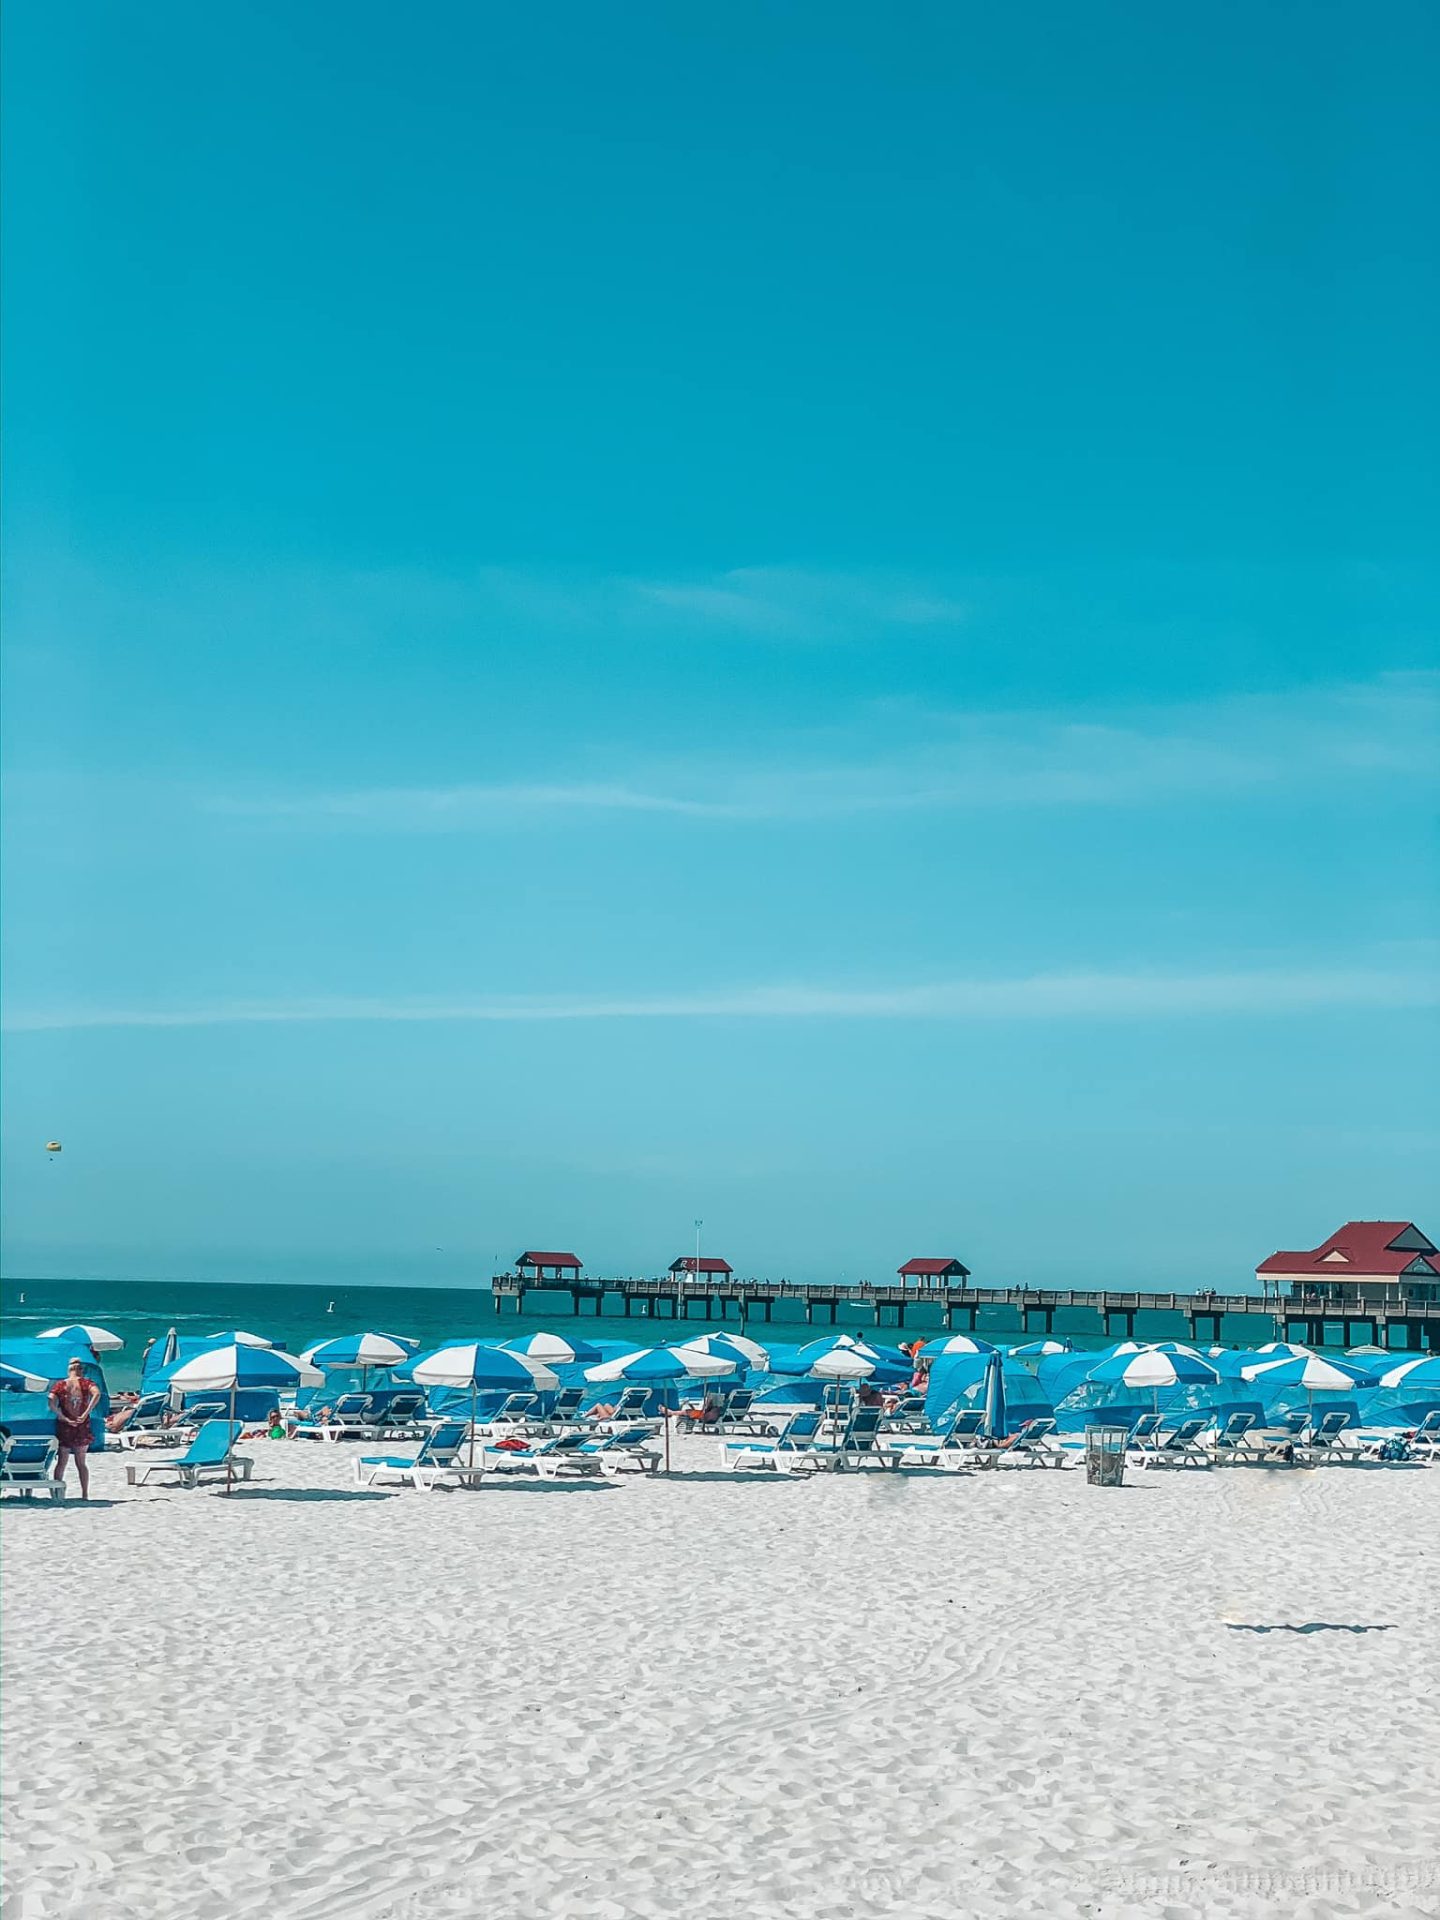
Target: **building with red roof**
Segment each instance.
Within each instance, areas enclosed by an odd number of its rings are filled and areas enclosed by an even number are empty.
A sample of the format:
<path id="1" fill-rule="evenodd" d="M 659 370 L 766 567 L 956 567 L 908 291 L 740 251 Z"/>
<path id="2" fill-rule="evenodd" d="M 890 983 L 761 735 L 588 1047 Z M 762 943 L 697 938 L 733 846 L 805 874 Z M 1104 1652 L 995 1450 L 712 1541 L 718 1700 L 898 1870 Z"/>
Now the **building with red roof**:
<path id="1" fill-rule="evenodd" d="M 517 1256 L 515 1263 L 517 1273 L 536 1282 L 551 1273 L 558 1281 L 578 1278 L 583 1263 L 573 1253 L 561 1251 L 529 1250 Z"/>
<path id="2" fill-rule="evenodd" d="M 668 1271 L 673 1276 L 679 1277 L 728 1279 L 732 1275 L 733 1270 L 729 1263 L 719 1257 L 707 1256 L 698 1257 L 693 1255 L 679 1257 L 671 1263 Z"/>
<path id="3" fill-rule="evenodd" d="M 970 1271 L 956 1256 L 942 1257 L 913 1257 L 898 1269 L 898 1275 L 907 1287 L 938 1288 L 948 1282 L 953 1284 L 962 1282 L 970 1277 Z"/>
<path id="4" fill-rule="evenodd" d="M 1312 1251 L 1278 1251 L 1257 1266 L 1257 1277 L 1264 1287 L 1320 1295 L 1339 1303 L 1401 1298 L 1422 1301 L 1440 1301 L 1440 1251 L 1411 1221 L 1350 1221 Z"/>

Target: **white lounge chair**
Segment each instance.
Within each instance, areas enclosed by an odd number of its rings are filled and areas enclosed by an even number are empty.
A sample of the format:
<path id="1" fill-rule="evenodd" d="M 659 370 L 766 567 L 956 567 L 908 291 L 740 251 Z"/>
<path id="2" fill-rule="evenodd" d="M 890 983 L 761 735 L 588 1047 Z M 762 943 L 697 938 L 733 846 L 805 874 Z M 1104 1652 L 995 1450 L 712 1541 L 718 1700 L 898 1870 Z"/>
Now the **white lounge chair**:
<path id="1" fill-rule="evenodd" d="M 54 1436 L 7 1435 L 0 1438 L 0 1490 L 18 1492 L 23 1499 L 30 1500 L 38 1493 L 46 1495 L 52 1501 L 63 1501 L 66 1497 L 64 1484 L 53 1477 L 59 1450 Z"/>

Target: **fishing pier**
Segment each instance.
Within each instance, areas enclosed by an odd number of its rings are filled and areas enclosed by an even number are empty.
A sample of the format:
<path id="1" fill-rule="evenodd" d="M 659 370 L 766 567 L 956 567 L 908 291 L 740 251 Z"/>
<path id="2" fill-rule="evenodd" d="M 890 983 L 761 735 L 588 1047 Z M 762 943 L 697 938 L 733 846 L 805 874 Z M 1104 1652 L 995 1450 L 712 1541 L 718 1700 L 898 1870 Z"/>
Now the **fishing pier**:
<path id="1" fill-rule="evenodd" d="M 1332 1291 L 1238 1294 L 974 1287 L 965 1277 L 922 1279 L 921 1283 L 846 1281 L 811 1283 L 737 1278 L 730 1272 L 695 1271 L 687 1260 L 680 1271 L 657 1277 L 583 1277 L 580 1263 L 569 1256 L 547 1269 L 523 1265 L 491 1279 L 496 1312 L 522 1314 L 531 1293 L 568 1296 L 575 1316 L 771 1323 L 779 1306 L 781 1319 L 834 1326 L 845 1308 L 848 1322 L 902 1330 L 909 1325 L 971 1332 L 1001 1316 L 1028 1335 L 1094 1331 L 1116 1339 L 1137 1337 L 1138 1316 L 1167 1315 L 1196 1342 L 1210 1343 L 1236 1337 L 1223 1323 L 1239 1316 L 1264 1326 L 1267 1336 L 1314 1345 L 1378 1345 L 1403 1350 L 1440 1350 L 1440 1301 L 1418 1300 L 1397 1285 L 1393 1293 L 1371 1290 L 1363 1300 L 1338 1301 Z"/>

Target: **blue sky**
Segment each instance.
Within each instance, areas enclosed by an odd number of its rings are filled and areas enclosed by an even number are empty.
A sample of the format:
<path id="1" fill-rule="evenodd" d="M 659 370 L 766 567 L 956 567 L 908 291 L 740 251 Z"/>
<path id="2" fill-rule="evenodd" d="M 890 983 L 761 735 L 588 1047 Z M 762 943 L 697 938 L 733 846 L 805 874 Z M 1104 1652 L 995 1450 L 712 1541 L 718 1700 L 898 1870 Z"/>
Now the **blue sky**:
<path id="1" fill-rule="evenodd" d="M 916 1252 L 956 1252 L 995 1282 L 1232 1284 L 1277 1245 L 1312 1245 L 1346 1216 L 1436 1217 L 1437 885 L 1436 481 L 1434 11 L 1416 6 L 665 7 L 85 4 L 17 3 L 5 18 L 8 1273 L 464 1281 L 523 1244 L 575 1245 L 593 1269 L 654 1270 L 704 1232 L 743 1272 L 881 1274 Z"/>

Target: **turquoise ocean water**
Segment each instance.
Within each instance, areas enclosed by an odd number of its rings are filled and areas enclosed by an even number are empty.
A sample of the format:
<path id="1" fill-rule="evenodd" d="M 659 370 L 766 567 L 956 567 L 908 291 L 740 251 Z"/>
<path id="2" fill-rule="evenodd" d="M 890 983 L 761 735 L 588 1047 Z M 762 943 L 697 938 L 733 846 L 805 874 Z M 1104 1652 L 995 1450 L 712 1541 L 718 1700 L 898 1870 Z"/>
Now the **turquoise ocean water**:
<path id="1" fill-rule="evenodd" d="M 577 1321 L 568 1295 L 531 1293 L 523 1316 L 508 1306 L 497 1315 L 489 1288 L 337 1287 L 283 1284 L 13 1279 L 0 1282 L 0 1323 L 11 1336 L 31 1335 L 54 1325 L 80 1323 L 103 1326 L 126 1340 L 125 1350 L 105 1357 L 106 1376 L 113 1388 L 137 1385 L 140 1357 L 147 1342 L 173 1326 L 184 1336 L 239 1329 L 267 1336 L 293 1351 L 336 1334 L 372 1329 L 407 1336 L 429 1346 L 454 1338 L 503 1338 L 530 1331 L 584 1328 L 595 1336 L 646 1345 L 673 1337 L 677 1324 L 666 1317 L 623 1316 L 617 1300 L 599 1319 L 587 1310 Z M 903 1334 L 890 1325 L 877 1329 L 870 1309 L 841 1307 L 837 1329 L 873 1332 L 882 1341 L 928 1336 L 942 1329 L 938 1308 L 919 1306 L 909 1310 Z M 828 1317 L 807 1324 L 799 1302 L 777 1302 L 768 1331 L 779 1340 L 798 1341 L 830 1332 Z M 1231 1345 L 1255 1344 L 1278 1336 L 1257 1298 L 1255 1314 L 1228 1316 L 1221 1337 Z M 1055 1331 L 1085 1349 L 1110 1344 L 1093 1313 L 1057 1311 Z M 1040 1329 L 1023 1327 L 1014 1311 L 982 1309 L 977 1333 L 1001 1341 L 1035 1337 Z M 1158 1313 L 1137 1315 L 1137 1339 L 1189 1339 L 1189 1327 L 1180 1315 Z M 744 1324 L 733 1304 L 724 1325 L 766 1338 L 767 1324 L 761 1317 Z M 703 1308 L 697 1300 L 687 1327 L 704 1330 Z"/>

